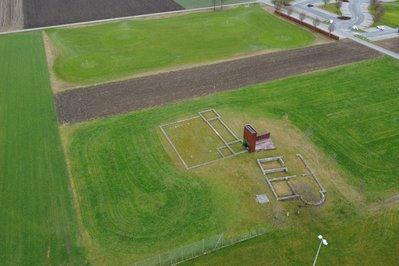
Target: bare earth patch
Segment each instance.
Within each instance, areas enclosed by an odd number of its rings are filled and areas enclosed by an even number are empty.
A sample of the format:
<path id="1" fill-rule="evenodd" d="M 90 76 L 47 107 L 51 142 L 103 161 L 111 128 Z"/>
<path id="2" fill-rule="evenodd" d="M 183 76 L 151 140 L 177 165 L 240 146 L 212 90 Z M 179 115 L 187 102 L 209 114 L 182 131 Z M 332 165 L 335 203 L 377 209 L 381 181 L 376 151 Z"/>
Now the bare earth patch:
<path id="1" fill-rule="evenodd" d="M 393 51 L 397 53 L 399 53 L 399 37 L 395 37 L 395 38 L 384 40 L 376 42 L 376 44 L 386 49 Z"/>
<path id="2" fill-rule="evenodd" d="M 7 31 L 12 30 L 19 29 L 23 28 L 24 21 L 23 12 L 23 5 L 22 0 L 0 0 L 0 31 Z"/>
<path id="3" fill-rule="evenodd" d="M 290 76 L 373 58 L 380 55 L 375 51 L 350 41 L 344 41 L 268 54 L 205 66 L 166 73 L 129 80 L 68 91 L 55 96 L 58 118 L 60 123 L 75 123 L 118 114 L 124 113 L 190 98 L 207 95 L 215 92 L 235 89 L 250 85 L 279 79 Z"/>

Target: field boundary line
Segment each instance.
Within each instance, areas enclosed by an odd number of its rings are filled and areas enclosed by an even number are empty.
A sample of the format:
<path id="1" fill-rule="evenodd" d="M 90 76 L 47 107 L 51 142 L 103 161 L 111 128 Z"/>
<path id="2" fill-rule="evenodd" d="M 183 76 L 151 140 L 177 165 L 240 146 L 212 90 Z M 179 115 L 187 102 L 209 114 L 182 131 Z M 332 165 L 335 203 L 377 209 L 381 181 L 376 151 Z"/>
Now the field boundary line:
<path id="1" fill-rule="evenodd" d="M 154 13 L 138 15 L 113 18 L 94 20 L 89 21 L 72 23 L 57 25 L 25 29 L 12 31 L 0 32 L 0 36 L 2 35 L 6 35 L 10 34 L 27 32 L 44 30 L 51 29 L 60 28 L 64 28 L 88 25 L 102 23 L 112 22 L 124 20 L 143 18 L 160 16 L 178 14 L 186 14 L 210 10 L 214 10 L 213 6 L 207 7 L 188 9 L 179 10 L 163 12 Z M 252 1 L 250 2 L 239 3 L 233 4 L 224 5 L 222 6 L 228 8 L 231 7 L 244 5 L 255 4 L 259 4 L 259 1 Z"/>

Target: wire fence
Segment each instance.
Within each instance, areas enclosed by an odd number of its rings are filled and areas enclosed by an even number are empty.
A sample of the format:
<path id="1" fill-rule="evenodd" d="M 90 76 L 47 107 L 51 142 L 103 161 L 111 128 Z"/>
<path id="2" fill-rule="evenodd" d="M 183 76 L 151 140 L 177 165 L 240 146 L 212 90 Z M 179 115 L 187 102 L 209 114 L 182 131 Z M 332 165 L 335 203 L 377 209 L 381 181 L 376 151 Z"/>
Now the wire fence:
<path id="1" fill-rule="evenodd" d="M 174 265 L 199 257 L 221 249 L 227 247 L 234 245 L 239 243 L 265 234 L 268 232 L 267 227 L 263 226 L 258 226 L 233 237 L 225 237 L 224 233 L 219 234 L 179 248 L 154 256 L 143 261 L 137 262 L 132 265 L 137 266 L 148 266 L 157 265 L 161 266 L 166 265 Z"/>

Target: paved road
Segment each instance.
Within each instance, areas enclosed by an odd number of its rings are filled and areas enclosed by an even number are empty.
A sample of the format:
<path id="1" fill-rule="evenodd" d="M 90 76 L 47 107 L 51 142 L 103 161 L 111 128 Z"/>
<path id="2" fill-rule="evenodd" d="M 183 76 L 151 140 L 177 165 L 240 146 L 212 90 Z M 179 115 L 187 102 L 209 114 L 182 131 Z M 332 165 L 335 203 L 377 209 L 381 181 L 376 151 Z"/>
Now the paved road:
<path id="1" fill-rule="evenodd" d="M 316 7 L 308 7 L 307 4 L 320 5 L 321 0 L 297 0 L 291 3 L 297 10 L 305 12 L 309 17 L 317 17 L 323 20 L 333 20 L 336 27 L 336 29 L 334 33 L 342 38 L 349 38 L 354 41 L 392 57 L 399 59 L 399 54 L 362 40 L 354 36 L 356 34 L 362 35 L 367 38 L 380 39 L 394 36 L 398 29 L 388 29 L 384 31 L 377 30 L 365 33 L 355 32 L 351 29 L 354 25 L 358 26 L 363 24 L 371 24 L 366 20 L 370 20 L 370 16 L 367 7 L 369 3 L 369 0 L 351 0 L 346 8 L 347 8 L 351 18 L 350 20 L 339 20 L 336 15 L 320 9 Z M 264 3 L 268 2 L 270 0 L 260 0 Z M 322 29 L 326 27 L 325 25 L 320 25 Z"/>

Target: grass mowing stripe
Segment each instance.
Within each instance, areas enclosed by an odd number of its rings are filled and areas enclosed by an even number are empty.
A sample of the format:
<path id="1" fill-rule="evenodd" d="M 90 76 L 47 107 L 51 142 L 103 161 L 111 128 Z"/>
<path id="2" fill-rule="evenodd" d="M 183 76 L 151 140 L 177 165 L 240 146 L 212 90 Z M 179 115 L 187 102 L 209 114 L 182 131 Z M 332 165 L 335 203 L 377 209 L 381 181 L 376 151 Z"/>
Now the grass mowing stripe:
<path id="1" fill-rule="evenodd" d="M 40 32 L 29 33 L 0 37 L 0 196 L 0 260 L 3 265 L 12 265 L 79 264 L 83 262 L 82 250 L 78 246 L 78 229 L 75 212 L 73 208 L 68 176 L 61 144 L 49 80 L 46 60 Z"/>
<path id="2" fill-rule="evenodd" d="M 58 55 L 53 68 L 58 77 L 64 81 L 79 84 L 97 83 L 125 77 L 135 74 L 188 64 L 207 62 L 269 49 L 283 49 L 303 47 L 312 43 L 316 39 L 312 33 L 280 19 L 266 12 L 256 5 L 229 9 L 220 12 L 201 12 L 159 19 L 139 19 L 68 29 L 53 29 L 46 31 L 58 50 Z"/>

